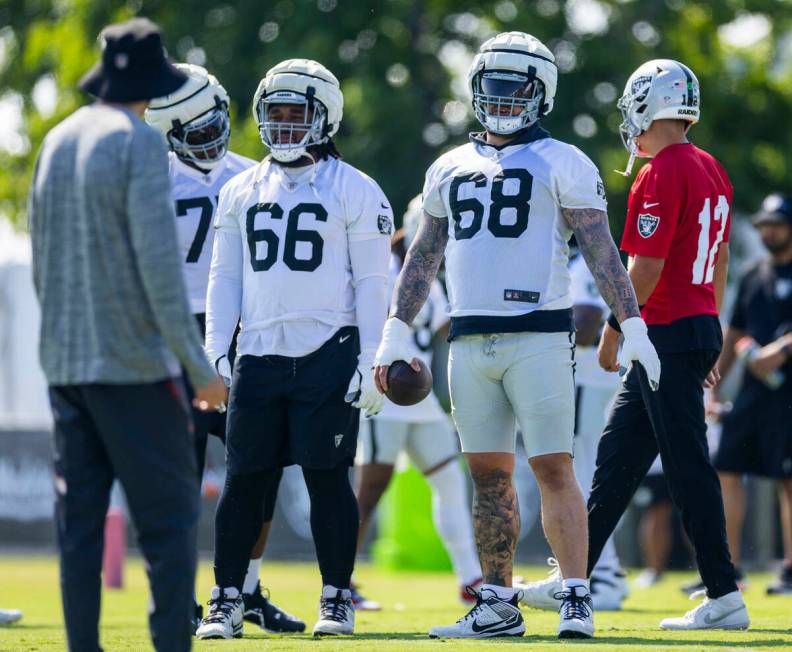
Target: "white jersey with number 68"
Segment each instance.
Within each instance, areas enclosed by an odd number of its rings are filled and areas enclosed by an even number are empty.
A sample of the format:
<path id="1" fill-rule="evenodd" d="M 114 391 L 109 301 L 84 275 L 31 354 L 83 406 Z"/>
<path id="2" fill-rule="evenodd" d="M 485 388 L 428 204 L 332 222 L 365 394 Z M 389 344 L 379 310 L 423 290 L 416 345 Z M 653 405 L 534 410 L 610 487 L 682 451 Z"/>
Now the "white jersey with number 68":
<path id="1" fill-rule="evenodd" d="M 561 208 L 590 208 L 606 210 L 605 190 L 596 166 L 578 148 L 548 137 L 496 148 L 473 136 L 471 142 L 442 155 L 427 171 L 423 193 L 423 208 L 429 215 L 448 219 L 449 239 L 446 252 L 446 277 L 452 317 L 477 316 L 509 317 L 541 310 L 569 309 L 571 305 L 567 244 L 572 234 L 561 214 Z"/>

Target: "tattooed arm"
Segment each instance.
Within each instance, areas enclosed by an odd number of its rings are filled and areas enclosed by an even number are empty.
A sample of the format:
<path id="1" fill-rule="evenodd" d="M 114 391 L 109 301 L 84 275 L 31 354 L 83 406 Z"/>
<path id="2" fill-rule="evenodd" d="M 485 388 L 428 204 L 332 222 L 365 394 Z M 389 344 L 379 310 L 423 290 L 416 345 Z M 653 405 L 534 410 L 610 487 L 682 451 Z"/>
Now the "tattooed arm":
<path id="1" fill-rule="evenodd" d="M 427 298 L 443 257 L 448 238 L 448 221 L 444 218 L 437 218 L 424 212 L 422 221 L 407 254 L 405 262 L 396 284 L 390 317 L 386 322 L 379 348 L 375 357 L 375 383 L 380 392 L 384 393 L 388 389 L 387 378 L 389 365 L 398 360 L 408 361 L 416 372 L 420 369 L 417 359 L 413 358 L 408 345 L 411 331 L 409 326 L 417 315 Z"/>
<path id="2" fill-rule="evenodd" d="M 580 209 L 562 208 L 562 213 L 568 224 L 575 234 L 579 247 L 594 278 L 601 295 L 619 322 L 632 317 L 640 317 L 636 295 L 627 271 L 623 265 L 610 231 L 606 211 L 590 208 Z"/>
<path id="3" fill-rule="evenodd" d="M 436 218 L 424 212 L 422 221 L 407 254 L 404 265 L 396 283 L 391 311 L 391 316 L 399 319 L 409 325 L 417 315 L 427 298 L 443 257 L 448 238 L 448 221 L 444 218 Z"/>

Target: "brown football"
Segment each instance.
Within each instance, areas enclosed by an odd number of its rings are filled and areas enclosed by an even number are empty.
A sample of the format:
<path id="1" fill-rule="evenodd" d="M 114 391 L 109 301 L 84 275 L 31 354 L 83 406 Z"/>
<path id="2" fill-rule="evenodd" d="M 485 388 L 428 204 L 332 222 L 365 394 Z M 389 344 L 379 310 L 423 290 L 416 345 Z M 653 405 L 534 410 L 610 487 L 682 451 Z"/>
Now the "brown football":
<path id="1" fill-rule="evenodd" d="M 426 398 L 432 389 L 433 381 L 432 374 L 429 368 L 419 359 L 420 372 L 414 371 L 407 362 L 399 360 L 390 365 L 388 372 L 388 390 L 385 395 L 394 403 L 401 406 L 407 406 L 416 404 Z"/>

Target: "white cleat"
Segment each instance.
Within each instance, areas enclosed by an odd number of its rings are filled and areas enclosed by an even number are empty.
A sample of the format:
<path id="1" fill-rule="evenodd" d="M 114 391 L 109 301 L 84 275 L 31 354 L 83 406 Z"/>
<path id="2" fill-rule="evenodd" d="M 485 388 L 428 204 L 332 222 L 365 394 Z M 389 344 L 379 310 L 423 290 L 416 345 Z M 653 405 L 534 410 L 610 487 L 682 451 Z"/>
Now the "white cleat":
<path id="1" fill-rule="evenodd" d="M 518 605 L 520 594 L 519 589 L 511 600 L 502 600 L 492 591 L 485 589 L 480 592 L 471 589 L 476 597 L 476 604 L 465 616 L 452 625 L 432 628 L 429 633 L 429 638 L 486 638 L 516 636 L 522 636 L 525 632 L 525 624 Z"/>
<path id="2" fill-rule="evenodd" d="M 741 592 L 737 590 L 716 599 L 709 599 L 704 591 L 697 592 L 691 595 L 690 599 L 704 598 L 700 604 L 679 618 L 668 618 L 661 621 L 660 628 L 666 630 L 734 629 L 744 630 L 749 628 L 750 622 L 747 610 Z"/>
<path id="3" fill-rule="evenodd" d="M 617 611 L 621 609 L 623 600 L 626 596 L 625 587 L 624 573 L 620 571 L 614 571 L 610 569 L 599 570 L 595 569 L 592 573 L 590 579 L 590 589 L 593 606 L 598 611 Z"/>
<path id="4" fill-rule="evenodd" d="M 561 601 L 560 614 L 560 621 L 558 629 L 558 638 L 563 639 L 572 638 L 576 639 L 593 637 L 594 633 L 593 608 L 591 593 L 582 586 L 576 586 L 570 589 L 564 590 L 558 595 Z"/>
<path id="5" fill-rule="evenodd" d="M 22 611 L 16 610 L 0 609 L 0 624 L 6 625 L 14 623 L 20 620 L 23 616 Z"/>
<path id="6" fill-rule="evenodd" d="M 319 609 L 319 618 L 313 630 L 313 636 L 351 635 L 354 633 L 354 608 L 350 589 L 340 589 L 326 584 L 322 590 Z"/>
<path id="7" fill-rule="evenodd" d="M 215 586 L 212 590 L 212 596 L 209 602 L 209 610 L 207 615 L 202 621 L 195 634 L 198 639 L 222 639 L 241 638 L 243 634 L 243 616 L 244 610 L 242 596 L 236 588 L 222 588 Z"/>
<path id="8" fill-rule="evenodd" d="M 637 589 L 646 589 L 655 585 L 661 581 L 662 576 L 650 568 L 646 568 L 634 579 L 633 586 Z"/>
<path id="9" fill-rule="evenodd" d="M 515 588 L 521 593 L 520 603 L 524 606 L 546 610 L 558 610 L 559 606 L 559 600 L 555 596 L 562 591 L 562 579 L 557 560 L 551 557 L 546 560 L 551 569 L 546 579 L 525 584 L 514 584 Z"/>

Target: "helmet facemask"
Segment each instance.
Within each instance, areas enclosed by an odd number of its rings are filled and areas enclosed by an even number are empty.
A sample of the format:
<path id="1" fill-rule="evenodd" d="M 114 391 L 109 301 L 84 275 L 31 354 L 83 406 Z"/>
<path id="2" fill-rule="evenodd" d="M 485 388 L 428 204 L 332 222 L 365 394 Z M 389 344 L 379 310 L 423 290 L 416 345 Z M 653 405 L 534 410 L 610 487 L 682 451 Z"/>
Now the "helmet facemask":
<path id="1" fill-rule="evenodd" d="M 219 164 L 227 152 L 230 138 L 230 122 L 227 107 L 225 103 L 216 98 L 216 106 L 186 123 L 174 121 L 174 125 L 167 135 L 167 139 L 171 148 L 182 161 L 196 166 L 202 169 L 212 169 Z"/>
<path id="2" fill-rule="evenodd" d="M 290 91 L 277 91 L 262 97 L 256 110 L 262 142 L 270 149 L 272 157 L 279 162 L 293 162 L 306 155 L 308 147 L 320 144 L 327 140 L 327 111 L 323 104 L 313 97 L 310 92 L 306 94 Z M 297 106 L 301 108 L 299 121 L 276 119 L 278 111 L 273 107 L 284 106 L 288 107 Z M 294 112 L 288 112 L 286 118 L 291 118 Z"/>
<path id="3" fill-rule="evenodd" d="M 472 80 L 473 100 L 473 107 L 477 119 L 487 131 L 501 135 L 512 134 L 531 125 L 539 119 L 544 102 L 544 84 L 531 72 L 526 74 L 509 71 L 479 71 Z"/>
<path id="4" fill-rule="evenodd" d="M 635 89 L 631 92 L 626 93 L 617 101 L 617 107 L 621 112 L 623 120 L 619 127 L 620 136 L 623 144 L 629 155 L 627 166 L 624 171 L 615 171 L 624 176 L 630 176 L 636 157 L 646 157 L 650 155 L 640 149 L 637 139 L 645 130 L 640 124 L 636 124 L 635 119 L 640 119 L 641 114 L 646 110 L 647 106 L 644 102 L 650 90 L 651 81 L 644 89 L 640 89 L 639 94 L 635 94 Z"/>

